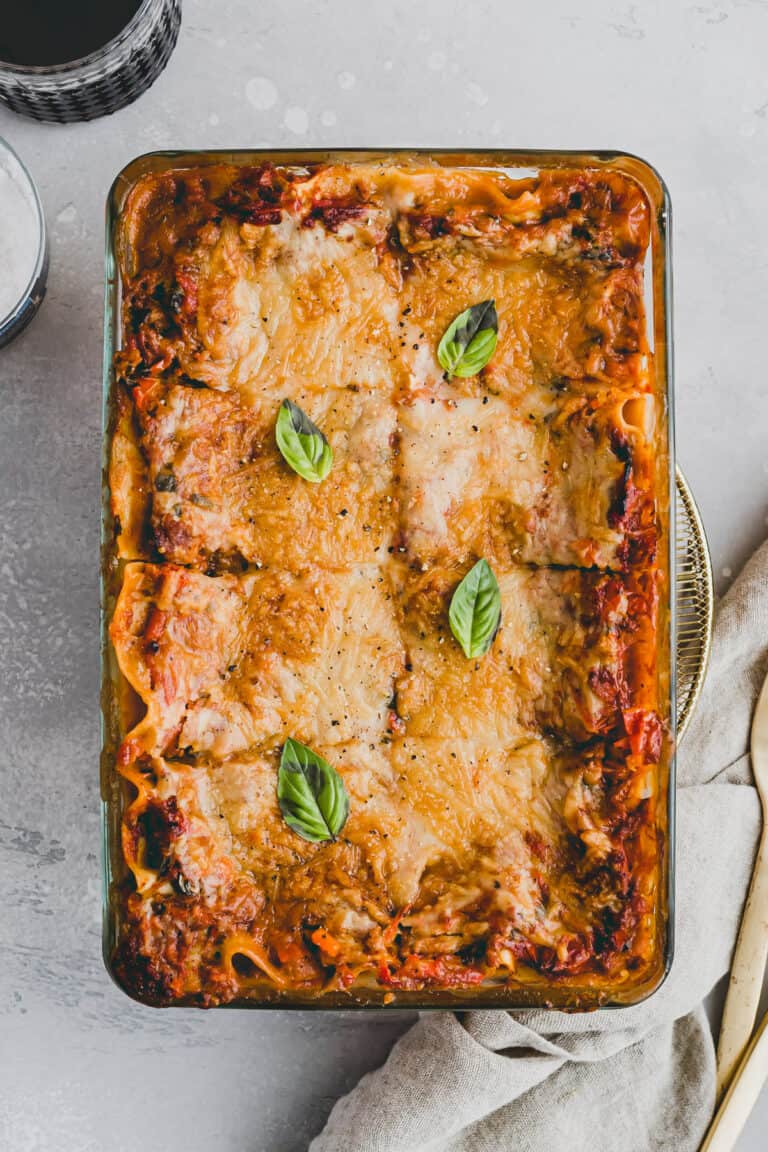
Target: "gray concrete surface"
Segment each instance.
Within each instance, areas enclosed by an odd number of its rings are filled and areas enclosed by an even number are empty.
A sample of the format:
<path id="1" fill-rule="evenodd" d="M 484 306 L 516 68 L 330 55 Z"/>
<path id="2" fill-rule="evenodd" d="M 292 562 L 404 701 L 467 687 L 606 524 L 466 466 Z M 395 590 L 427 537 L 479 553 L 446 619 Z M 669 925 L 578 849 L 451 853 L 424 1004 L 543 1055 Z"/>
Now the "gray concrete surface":
<path id="1" fill-rule="evenodd" d="M 768 393 L 763 352 L 768 294 L 768 245 L 764 226 L 768 163 L 767 0 L 658 0 L 647 3 L 559 0 L 535 5 L 479 0 L 469 7 L 455 1 L 185 0 L 182 38 L 166 73 L 137 104 L 101 122 L 65 127 L 35 125 L 0 111 L 0 132 L 19 150 L 39 182 L 51 231 L 50 295 L 32 328 L 0 356 L 0 1055 L 0 1149 L 18 1152 L 298 1152 L 319 1128 L 332 1103 L 362 1072 L 381 1063 L 408 1016 L 155 1012 L 132 1004 L 109 982 L 100 960 L 100 888 L 97 765 L 97 590 L 104 198 L 114 175 L 130 157 L 153 148 L 282 145 L 482 145 L 622 148 L 650 158 L 669 182 L 675 209 L 676 341 L 679 457 L 701 504 L 721 588 L 766 533 L 768 506 Z M 740 1152 L 765 1148 L 766 1098 L 740 1144 Z"/>

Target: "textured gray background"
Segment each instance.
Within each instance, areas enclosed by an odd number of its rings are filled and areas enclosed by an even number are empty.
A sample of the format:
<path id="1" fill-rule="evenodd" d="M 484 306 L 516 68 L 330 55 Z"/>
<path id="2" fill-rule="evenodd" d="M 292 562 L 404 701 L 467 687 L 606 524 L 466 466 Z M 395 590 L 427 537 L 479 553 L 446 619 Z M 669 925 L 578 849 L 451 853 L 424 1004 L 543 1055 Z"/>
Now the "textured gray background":
<path id="1" fill-rule="evenodd" d="M 320 0 L 185 0 L 182 38 L 166 73 L 137 104 L 101 122 L 67 127 L 35 125 L 0 111 L 0 130 L 17 148 L 39 181 L 51 233 L 49 298 L 30 330 L 0 355 L 0 1012 L 0 1147 L 9 1152 L 295 1152 L 320 1126 L 335 1097 L 381 1060 L 409 1017 L 292 1014 L 157 1012 L 134 1005 L 111 984 L 101 965 L 97 751 L 97 583 L 104 199 L 114 174 L 138 152 L 165 147 L 304 145 L 482 145 L 622 148 L 644 155 L 659 168 L 670 186 L 675 211 L 678 455 L 701 504 L 721 588 L 766 532 L 768 402 L 764 375 L 768 256 L 764 224 L 768 166 L 768 0 L 619 2 L 560 0 L 534 4 L 496 2 Z M 739 1152 L 764 1148 L 757 1114 Z"/>

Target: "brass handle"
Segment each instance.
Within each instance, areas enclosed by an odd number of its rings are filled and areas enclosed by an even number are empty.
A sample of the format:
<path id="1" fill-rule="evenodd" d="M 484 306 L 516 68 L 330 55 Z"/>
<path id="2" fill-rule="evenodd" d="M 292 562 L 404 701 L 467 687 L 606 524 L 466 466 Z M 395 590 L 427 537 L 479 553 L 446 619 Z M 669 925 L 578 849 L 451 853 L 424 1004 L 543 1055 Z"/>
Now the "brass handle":
<path id="1" fill-rule="evenodd" d="M 753 772 L 763 804 L 763 828 L 749 891 L 733 958 L 717 1053 L 717 1099 L 722 1096 L 749 1040 L 757 1014 L 768 953 L 768 678 L 766 678 L 757 703 L 752 724 L 750 752 Z"/>
<path id="2" fill-rule="evenodd" d="M 735 1074 L 728 1090 L 713 1120 L 700 1152 L 731 1152 L 750 1114 L 768 1076 L 768 1013 L 762 1021 Z"/>
<path id="3" fill-rule="evenodd" d="M 734 954 L 717 1050 L 717 1100 L 721 1098 L 749 1041 L 759 1006 L 768 951 L 768 835 L 764 829 Z"/>

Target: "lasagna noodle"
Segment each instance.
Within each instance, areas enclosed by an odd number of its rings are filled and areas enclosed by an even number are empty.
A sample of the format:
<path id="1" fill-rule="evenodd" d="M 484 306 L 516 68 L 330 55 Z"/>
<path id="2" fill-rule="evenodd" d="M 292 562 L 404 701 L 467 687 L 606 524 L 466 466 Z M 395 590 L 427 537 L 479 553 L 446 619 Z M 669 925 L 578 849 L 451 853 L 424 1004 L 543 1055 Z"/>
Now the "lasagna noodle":
<path id="1" fill-rule="evenodd" d="M 481 299 L 494 299 L 497 308 L 499 338 L 495 355 L 483 371 L 481 381 L 484 389 L 535 411 L 553 383 L 589 379 L 617 388 L 637 389 L 638 382 L 644 383 L 645 342 L 641 271 L 635 268 L 564 262 L 544 256 L 516 258 L 488 258 L 488 254 L 447 237 L 416 257 L 405 281 L 401 299 L 401 354 L 404 362 L 406 390 L 419 393 L 439 391 L 444 373 L 434 354 L 442 335 L 458 313 Z M 463 393 L 477 394 L 478 378 L 452 382 Z"/>
<path id="2" fill-rule="evenodd" d="M 502 625 L 489 653 L 481 660 L 467 660 L 450 634 L 447 609 L 457 576 L 452 569 L 433 569 L 418 577 L 404 571 L 396 606 L 380 569 L 363 567 L 336 574 L 314 568 L 298 575 L 282 570 L 212 578 L 173 566 L 129 565 L 111 628 L 121 670 L 147 706 L 147 714 L 127 737 L 126 748 L 160 754 L 172 746 L 193 755 L 209 753 L 222 757 L 272 738 L 340 742 L 362 734 L 381 737 L 393 724 L 416 736 L 491 737 L 506 742 L 539 727 L 579 741 L 621 729 L 624 712 L 652 701 L 655 594 L 653 583 L 585 570 L 512 569 L 500 574 Z"/>

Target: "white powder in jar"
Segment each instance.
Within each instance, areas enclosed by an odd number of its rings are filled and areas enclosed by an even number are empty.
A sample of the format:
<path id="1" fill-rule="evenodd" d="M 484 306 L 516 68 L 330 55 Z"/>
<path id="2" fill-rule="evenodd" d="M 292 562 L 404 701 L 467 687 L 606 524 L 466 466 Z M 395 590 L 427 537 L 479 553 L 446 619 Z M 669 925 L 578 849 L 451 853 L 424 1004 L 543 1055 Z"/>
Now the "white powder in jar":
<path id="1" fill-rule="evenodd" d="M 34 193 L 26 173 L 13 153 L 7 151 L 0 140 L 0 322 L 11 314 L 24 297 L 35 271 L 38 256 L 40 239 L 39 221 Z"/>

